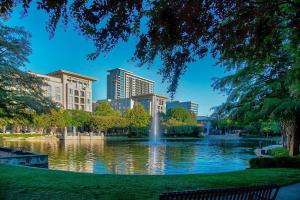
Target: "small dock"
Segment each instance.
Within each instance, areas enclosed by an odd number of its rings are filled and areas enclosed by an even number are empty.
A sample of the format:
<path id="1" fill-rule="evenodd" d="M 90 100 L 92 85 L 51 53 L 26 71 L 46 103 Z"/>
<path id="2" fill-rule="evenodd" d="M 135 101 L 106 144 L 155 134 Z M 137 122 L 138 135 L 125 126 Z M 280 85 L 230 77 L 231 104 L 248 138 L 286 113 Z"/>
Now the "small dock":
<path id="1" fill-rule="evenodd" d="M 20 150 L 14 149 L 4 148 L 0 148 L 0 164 L 20 165 L 35 167 L 48 168 L 48 155 L 44 154 L 40 154 L 27 151 Z"/>

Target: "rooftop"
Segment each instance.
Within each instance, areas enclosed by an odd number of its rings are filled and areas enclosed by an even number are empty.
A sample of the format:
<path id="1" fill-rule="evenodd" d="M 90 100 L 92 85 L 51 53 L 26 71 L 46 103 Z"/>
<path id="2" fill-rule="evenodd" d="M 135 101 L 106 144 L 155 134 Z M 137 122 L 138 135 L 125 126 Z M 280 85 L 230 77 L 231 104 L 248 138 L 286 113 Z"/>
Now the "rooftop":
<path id="1" fill-rule="evenodd" d="M 181 101 L 175 100 L 177 101 L 169 101 L 166 103 L 186 103 L 197 104 L 198 106 L 198 103 L 191 101 Z"/>
<path id="2" fill-rule="evenodd" d="M 137 75 L 132 72 L 122 68 L 115 68 L 113 69 L 107 70 L 107 72 L 110 72 L 116 70 L 124 71 L 130 74 L 131 75 L 144 80 L 149 81 L 149 82 L 153 83 L 155 82 L 151 80 Z"/>
<path id="3" fill-rule="evenodd" d="M 65 70 L 57 70 L 59 71 L 55 71 L 48 74 L 46 75 L 52 76 L 56 75 L 65 74 L 76 77 L 88 80 L 95 81 L 98 79 L 91 77 L 79 74 Z"/>
<path id="4" fill-rule="evenodd" d="M 168 97 L 160 95 L 152 93 L 148 94 L 146 94 L 140 95 L 132 96 L 132 98 L 136 98 L 149 97 L 154 96 L 159 97 L 164 99 L 168 99 L 166 98 Z"/>

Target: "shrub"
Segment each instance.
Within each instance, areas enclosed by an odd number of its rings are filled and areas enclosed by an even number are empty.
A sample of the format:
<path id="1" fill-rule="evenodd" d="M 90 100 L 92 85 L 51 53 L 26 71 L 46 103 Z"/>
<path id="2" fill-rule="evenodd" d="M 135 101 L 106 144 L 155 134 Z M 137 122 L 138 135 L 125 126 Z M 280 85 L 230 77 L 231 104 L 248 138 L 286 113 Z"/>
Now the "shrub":
<path id="1" fill-rule="evenodd" d="M 270 158 L 263 157 L 259 158 L 254 158 L 249 161 L 250 167 L 253 168 L 300 168 L 300 158 L 298 157 L 278 157 Z"/>
<path id="2" fill-rule="evenodd" d="M 282 157 L 289 156 L 289 153 L 287 149 L 286 148 L 278 147 L 280 148 L 275 148 L 270 150 L 270 155 L 276 157 Z"/>

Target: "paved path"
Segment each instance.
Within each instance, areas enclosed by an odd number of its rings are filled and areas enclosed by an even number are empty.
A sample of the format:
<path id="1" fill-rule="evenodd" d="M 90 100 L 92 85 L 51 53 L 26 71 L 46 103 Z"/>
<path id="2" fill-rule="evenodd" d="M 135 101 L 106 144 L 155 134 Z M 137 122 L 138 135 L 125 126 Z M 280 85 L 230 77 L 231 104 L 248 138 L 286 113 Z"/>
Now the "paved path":
<path id="1" fill-rule="evenodd" d="M 296 183 L 298 184 L 295 184 L 287 186 L 281 188 L 276 199 L 277 200 L 300 200 L 300 183 Z"/>

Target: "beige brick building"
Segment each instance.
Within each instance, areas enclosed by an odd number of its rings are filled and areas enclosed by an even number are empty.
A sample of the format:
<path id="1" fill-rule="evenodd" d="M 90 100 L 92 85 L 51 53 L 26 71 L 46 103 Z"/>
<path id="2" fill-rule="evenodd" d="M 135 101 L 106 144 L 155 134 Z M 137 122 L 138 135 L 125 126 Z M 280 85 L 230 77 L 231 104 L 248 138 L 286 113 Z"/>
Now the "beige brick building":
<path id="1" fill-rule="evenodd" d="M 44 79 L 48 85 L 44 87 L 45 92 L 45 96 L 49 97 L 55 102 L 61 104 L 64 109 L 74 109 L 87 111 L 92 113 L 92 82 L 97 80 L 94 78 L 64 70 L 60 70 L 53 72 L 46 75 L 34 74 Z"/>

